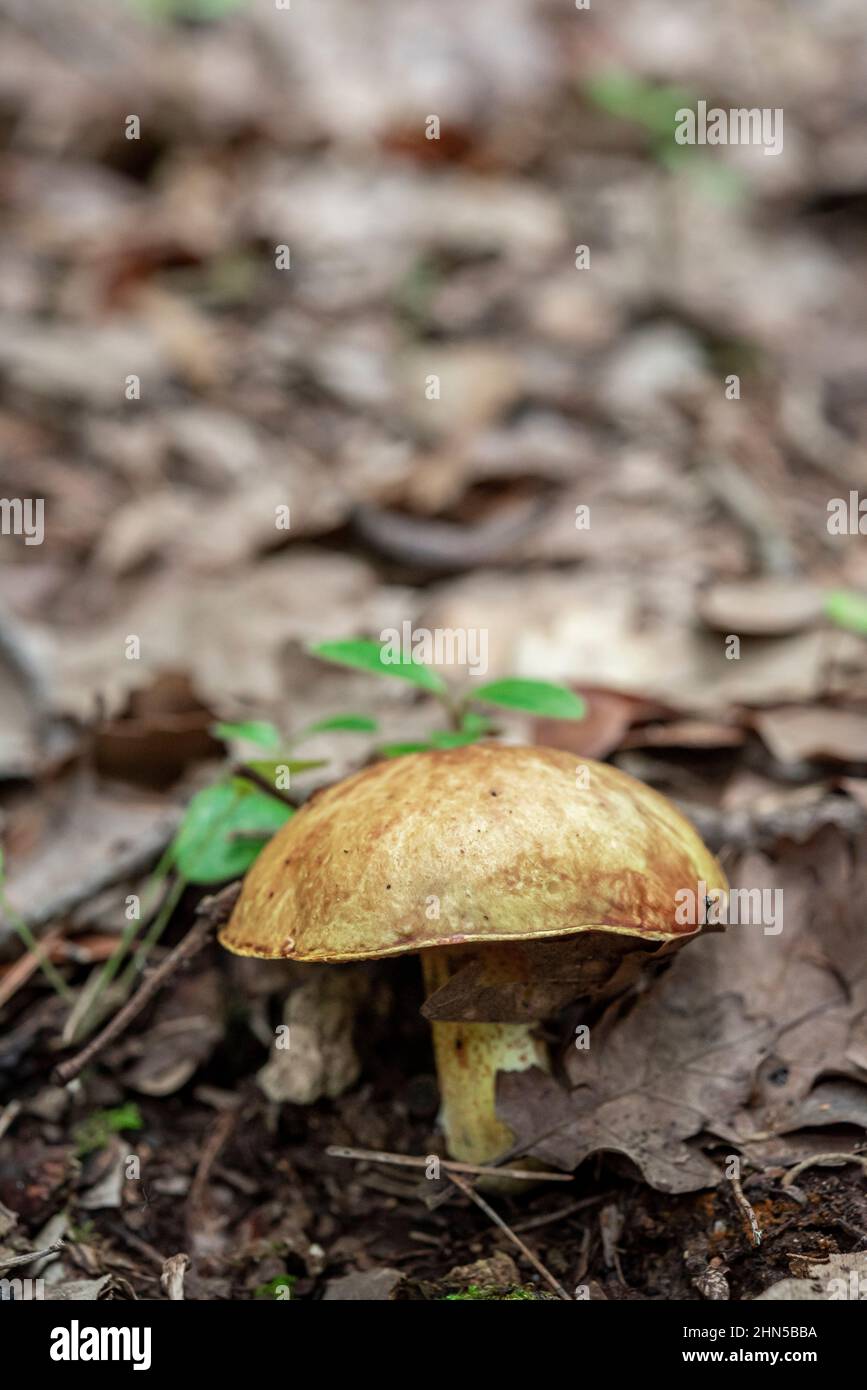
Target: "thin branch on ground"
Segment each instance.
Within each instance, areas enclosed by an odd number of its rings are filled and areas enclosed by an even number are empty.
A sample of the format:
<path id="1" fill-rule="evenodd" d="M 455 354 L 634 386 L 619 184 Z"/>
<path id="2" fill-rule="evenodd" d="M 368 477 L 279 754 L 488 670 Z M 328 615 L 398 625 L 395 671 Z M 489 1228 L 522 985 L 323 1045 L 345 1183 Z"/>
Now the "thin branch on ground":
<path id="1" fill-rule="evenodd" d="M 542 1262 L 476 1190 L 457 1172 L 448 1172 L 449 1179 L 463 1194 L 472 1200 L 521 1252 L 559 1297 L 565 1301 L 573 1301 L 570 1296 Z M 500 1174 L 505 1170 L 499 1169 Z"/>
<path id="2" fill-rule="evenodd" d="M 734 1199 L 743 1217 L 749 1232 L 752 1245 L 757 1248 L 762 1243 L 762 1232 L 755 1212 L 744 1193 L 740 1179 L 736 1177 L 729 1177 Z"/>
<path id="3" fill-rule="evenodd" d="M 28 1265 L 36 1260 L 61 1251 L 64 1247 L 65 1240 L 61 1237 L 45 1248 L 14 1256 L 0 1258 L 0 1269 L 7 1270 Z"/>
<path id="4" fill-rule="evenodd" d="M 506 1167 L 496 1167 L 458 1162 L 435 1155 L 419 1157 L 387 1152 L 334 1146 L 325 1149 L 328 1156 L 402 1166 L 426 1168 L 434 1158 L 448 1172 L 467 1173 L 477 1175 L 504 1176 L 524 1180 L 562 1182 L 570 1182 L 574 1179 L 571 1173 L 558 1173 Z"/>
<path id="5" fill-rule="evenodd" d="M 229 1138 L 238 1120 L 238 1110 L 226 1110 L 219 1115 L 202 1149 L 200 1160 L 189 1191 L 187 1202 L 188 1219 L 194 1218 L 204 1204 L 206 1191 L 212 1167 Z"/>
<path id="6" fill-rule="evenodd" d="M 217 894 L 204 898 L 197 908 L 194 923 L 185 937 L 145 979 L 137 992 L 94 1039 L 78 1054 L 60 1065 L 54 1073 L 55 1084 L 66 1085 L 72 1080 L 111 1043 L 119 1037 L 181 965 L 190 959 L 204 946 L 216 927 L 228 918 L 240 891 L 240 883 L 232 883 Z"/>
<path id="7" fill-rule="evenodd" d="M 232 775 L 244 778 L 272 797 L 282 802 L 294 810 L 298 809 L 301 803 L 285 792 L 275 787 L 273 783 L 248 764 L 240 764 L 232 769 Z"/>
<path id="8" fill-rule="evenodd" d="M 800 1174 L 812 1166 L 827 1164 L 842 1164 L 856 1163 L 861 1165 L 867 1176 L 867 1156 L 853 1153 L 827 1152 L 814 1155 L 798 1163 L 788 1171 L 782 1179 L 781 1186 L 786 1188 L 792 1185 Z"/>

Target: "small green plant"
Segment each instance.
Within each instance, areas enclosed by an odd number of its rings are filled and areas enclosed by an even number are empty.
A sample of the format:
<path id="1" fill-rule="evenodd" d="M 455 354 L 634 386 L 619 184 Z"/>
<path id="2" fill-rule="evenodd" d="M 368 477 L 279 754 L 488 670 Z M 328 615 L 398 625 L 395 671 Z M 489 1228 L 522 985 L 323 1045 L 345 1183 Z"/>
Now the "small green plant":
<path id="1" fill-rule="evenodd" d="M 291 1301 L 293 1288 L 297 1281 L 297 1276 L 283 1273 L 277 1276 L 268 1282 L 260 1285 L 256 1288 L 253 1295 L 254 1299 L 285 1301 Z"/>
<path id="2" fill-rule="evenodd" d="M 825 615 L 839 627 L 867 636 L 867 595 L 847 590 L 831 590 L 825 595 L 824 606 Z"/>
<path id="3" fill-rule="evenodd" d="M 507 678 L 479 686 L 459 697 L 455 697 L 442 677 L 427 665 L 408 654 L 402 654 L 396 659 L 386 644 L 367 640 L 347 639 L 316 644 L 309 649 L 313 654 L 333 663 L 412 683 L 436 698 L 444 708 L 451 728 L 432 732 L 425 741 L 386 744 L 377 749 L 382 756 L 393 757 L 415 752 L 455 747 L 470 744 L 489 735 L 493 729 L 492 719 L 473 707 L 478 704 L 523 711 L 542 717 L 572 720 L 582 719 L 586 712 L 585 702 L 567 687 L 544 681 L 522 678 Z"/>
<path id="4" fill-rule="evenodd" d="M 673 172 L 684 172 L 701 184 L 711 196 L 726 201 L 743 195 L 744 181 L 731 166 L 709 158 L 695 146 L 678 144 L 675 140 L 676 116 L 679 110 L 696 106 L 696 96 L 688 90 L 665 84 L 657 85 L 627 72 L 614 70 L 596 75 L 585 84 L 584 91 L 590 102 L 598 108 L 619 119 L 633 123 L 644 130 L 651 151 L 657 162 Z"/>
<path id="5" fill-rule="evenodd" d="M 166 21 L 183 20 L 193 20 L 202 22 L 218 20 L 243 6 L 245 0 L 132 0 L 136 8 L 142 11 L 151 19 Z"/>
<path id="6" fill-rule="evenodd" d="M 138 1131 L 144 1126 L 138 1105 L 134 1102 L 128 1102 L 114 1109 L 97 1111 L 86 1118 L 74 1131 L 77 1156 L 83 1157 L 90 1153 L 105 1147 L 113 1135 L 125 1131 Z"/>

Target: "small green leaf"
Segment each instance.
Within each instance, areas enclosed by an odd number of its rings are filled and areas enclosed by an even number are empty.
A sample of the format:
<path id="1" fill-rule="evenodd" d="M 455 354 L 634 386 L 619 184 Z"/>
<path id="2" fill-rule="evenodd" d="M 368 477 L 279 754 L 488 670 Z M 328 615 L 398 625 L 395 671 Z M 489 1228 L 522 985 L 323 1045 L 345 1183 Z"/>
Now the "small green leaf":
<path id="1" fill-rule="evenodd" d="M 293 813 L 290 806 L 238 779 L 229 783 L 221 783 L 201 791 L 191 799 L 173 845 L 173 860 L 179 872 L 192 884 L 210 884 L 239 876 L 247 870 L 259 853 L 261 844 L 231 837 L 241 831 L 264 832 L 278 830 Z"/>
<path id="2" fill-rule="evenodd" d="M 277 776 L 286 772 L 291 775 L 326 766 L 328 760 L 293 760 L 289 759 L 261 760 L 247 760 L 246 766 L 256 771 L 265 780 L 277 786 Z"/>
<path id="3" fill-rule="evenodd" d="M 388 759 L 419 752 L 430 751 L 432 745 L 422 742 L 408 742 L 383 745 L 376 750 L 380 757 Z"/>
<path id="4" fill-rule="evenodd" d="M 298 736 L 299 740 L 316 733 L 335 731 L 360 732 L 376 732 L 379 726 L 377 720 L 369 716 L 349 714 L 325 719 L 306 727 Z"/>
<path id="5" fill-rule="evenodd" d="M 494 726 L 492 720 L 472 710 L 467 710 L 461 720 L 461 730 L 467 733 L 472 733 L 479 737 L 490 731 Z"/>
<path id="6" fill-rule="evenodd" d="M 436 731 L 429 736 L 430 745 L 437 749 L 446 749 L 470 745 L 485 736 L 483 732 Z"/>
<path id="7" fill-rule="evenodd" d="M 396 661 L 389 660 L 388 645 L 368 640 L 353 640 L 326 641 L 312 646 L 308 650 L 323 659 L 341 665 L 407 681 L 435 694 L 444 694 L 447 688 L 440 676 L 423 664 L 403 657 Z"/>
<path id="8" fill-rule="evenodd" d="M 264 747 L 277 747 L 281 740 L 280 733 L 274 725 L 266 721 L 246 721 L 234 723 L 219 723 L 212 726 L 210 731 L 215 738 L 225 741 L 238 740 L 245 740 Z"/>
<path id="9" fill-rule="evenodd" d="M 503 707 L 527 711 L 547 718 L 579 720 L 584 717 L 586 709 L 585 702 L 566 687 L 548 682 L 529 679 L 510 678 L 490 683 L 475 690 L 473 698 Z"/>
<path id="10" fill-rule="evenodd" d="M 134 1102 L 127 1102 L 119 1107 L 93 1112 L 74 1130 L 73 1137 L 75 1141 L 77 1155 L 81 1157 L 105 1147 L 113 1135 L 125 1131 L 137 1131 L 142 1129 L 143 1121 L 138 1105 Z"/>
<path id="11" fill-rule="evenodd" d="M 863 635 L 867 635 L 867 595 L 847 590 L 831 590 L 825 595 L 824 610 L 827 617 L 838 626 Z"/>
<path id="12" fill-rule="evenodd" d="M 689 92 L 673 86 L 655 85 L 624 71 L 615 70 L 598 74 L 585 83 L 585 91 L 590 100 L 599 108 L 619 118 L 637 123 L 657 136 L 670 138 L 673 142 L 677 111 L 695 104 Z"/>

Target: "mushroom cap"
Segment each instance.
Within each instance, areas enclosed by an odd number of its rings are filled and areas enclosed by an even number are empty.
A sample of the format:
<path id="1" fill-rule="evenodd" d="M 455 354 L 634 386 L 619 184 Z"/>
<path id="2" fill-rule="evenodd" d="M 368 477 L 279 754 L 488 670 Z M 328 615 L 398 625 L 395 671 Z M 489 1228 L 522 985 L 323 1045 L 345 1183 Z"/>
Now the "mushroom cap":
<path id="1" fill-rule="evenodd" d="M 248 873 L 234 912 L 219 936 L 222 945 L 241 956 L 335 962 L 387 956 L 466 943 L 523 941 L 602 931 L 661 942 L 682 940 L 700 927 L 676 922 L 677 890 L 727 889 L 723 872 L 692 826 L 665 797 L 614 767 L 545 747 L 479 744 L 408 755 L 375 764 L 316 794 L 267 844 Z M 577 767 L 587 767 L 590 783 L 578 786 Z"/>

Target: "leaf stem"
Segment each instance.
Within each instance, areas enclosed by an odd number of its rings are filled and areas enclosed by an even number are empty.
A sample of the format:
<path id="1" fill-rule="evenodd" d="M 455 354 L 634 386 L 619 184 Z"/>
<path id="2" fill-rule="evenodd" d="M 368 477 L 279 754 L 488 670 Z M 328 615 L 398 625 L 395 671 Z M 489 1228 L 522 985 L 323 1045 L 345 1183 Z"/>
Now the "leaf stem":
<path id="1" fill-rule="evenodd" d="M 0 906 L 24 945 L 36 958 L 39 967 L 56 992 L 68 1002 L 72 1002 L 73 994 L 66 982 L 48 958 L 26 922 L 9 902 L 2 885 L 4 880 L 0 878 Z"/>

